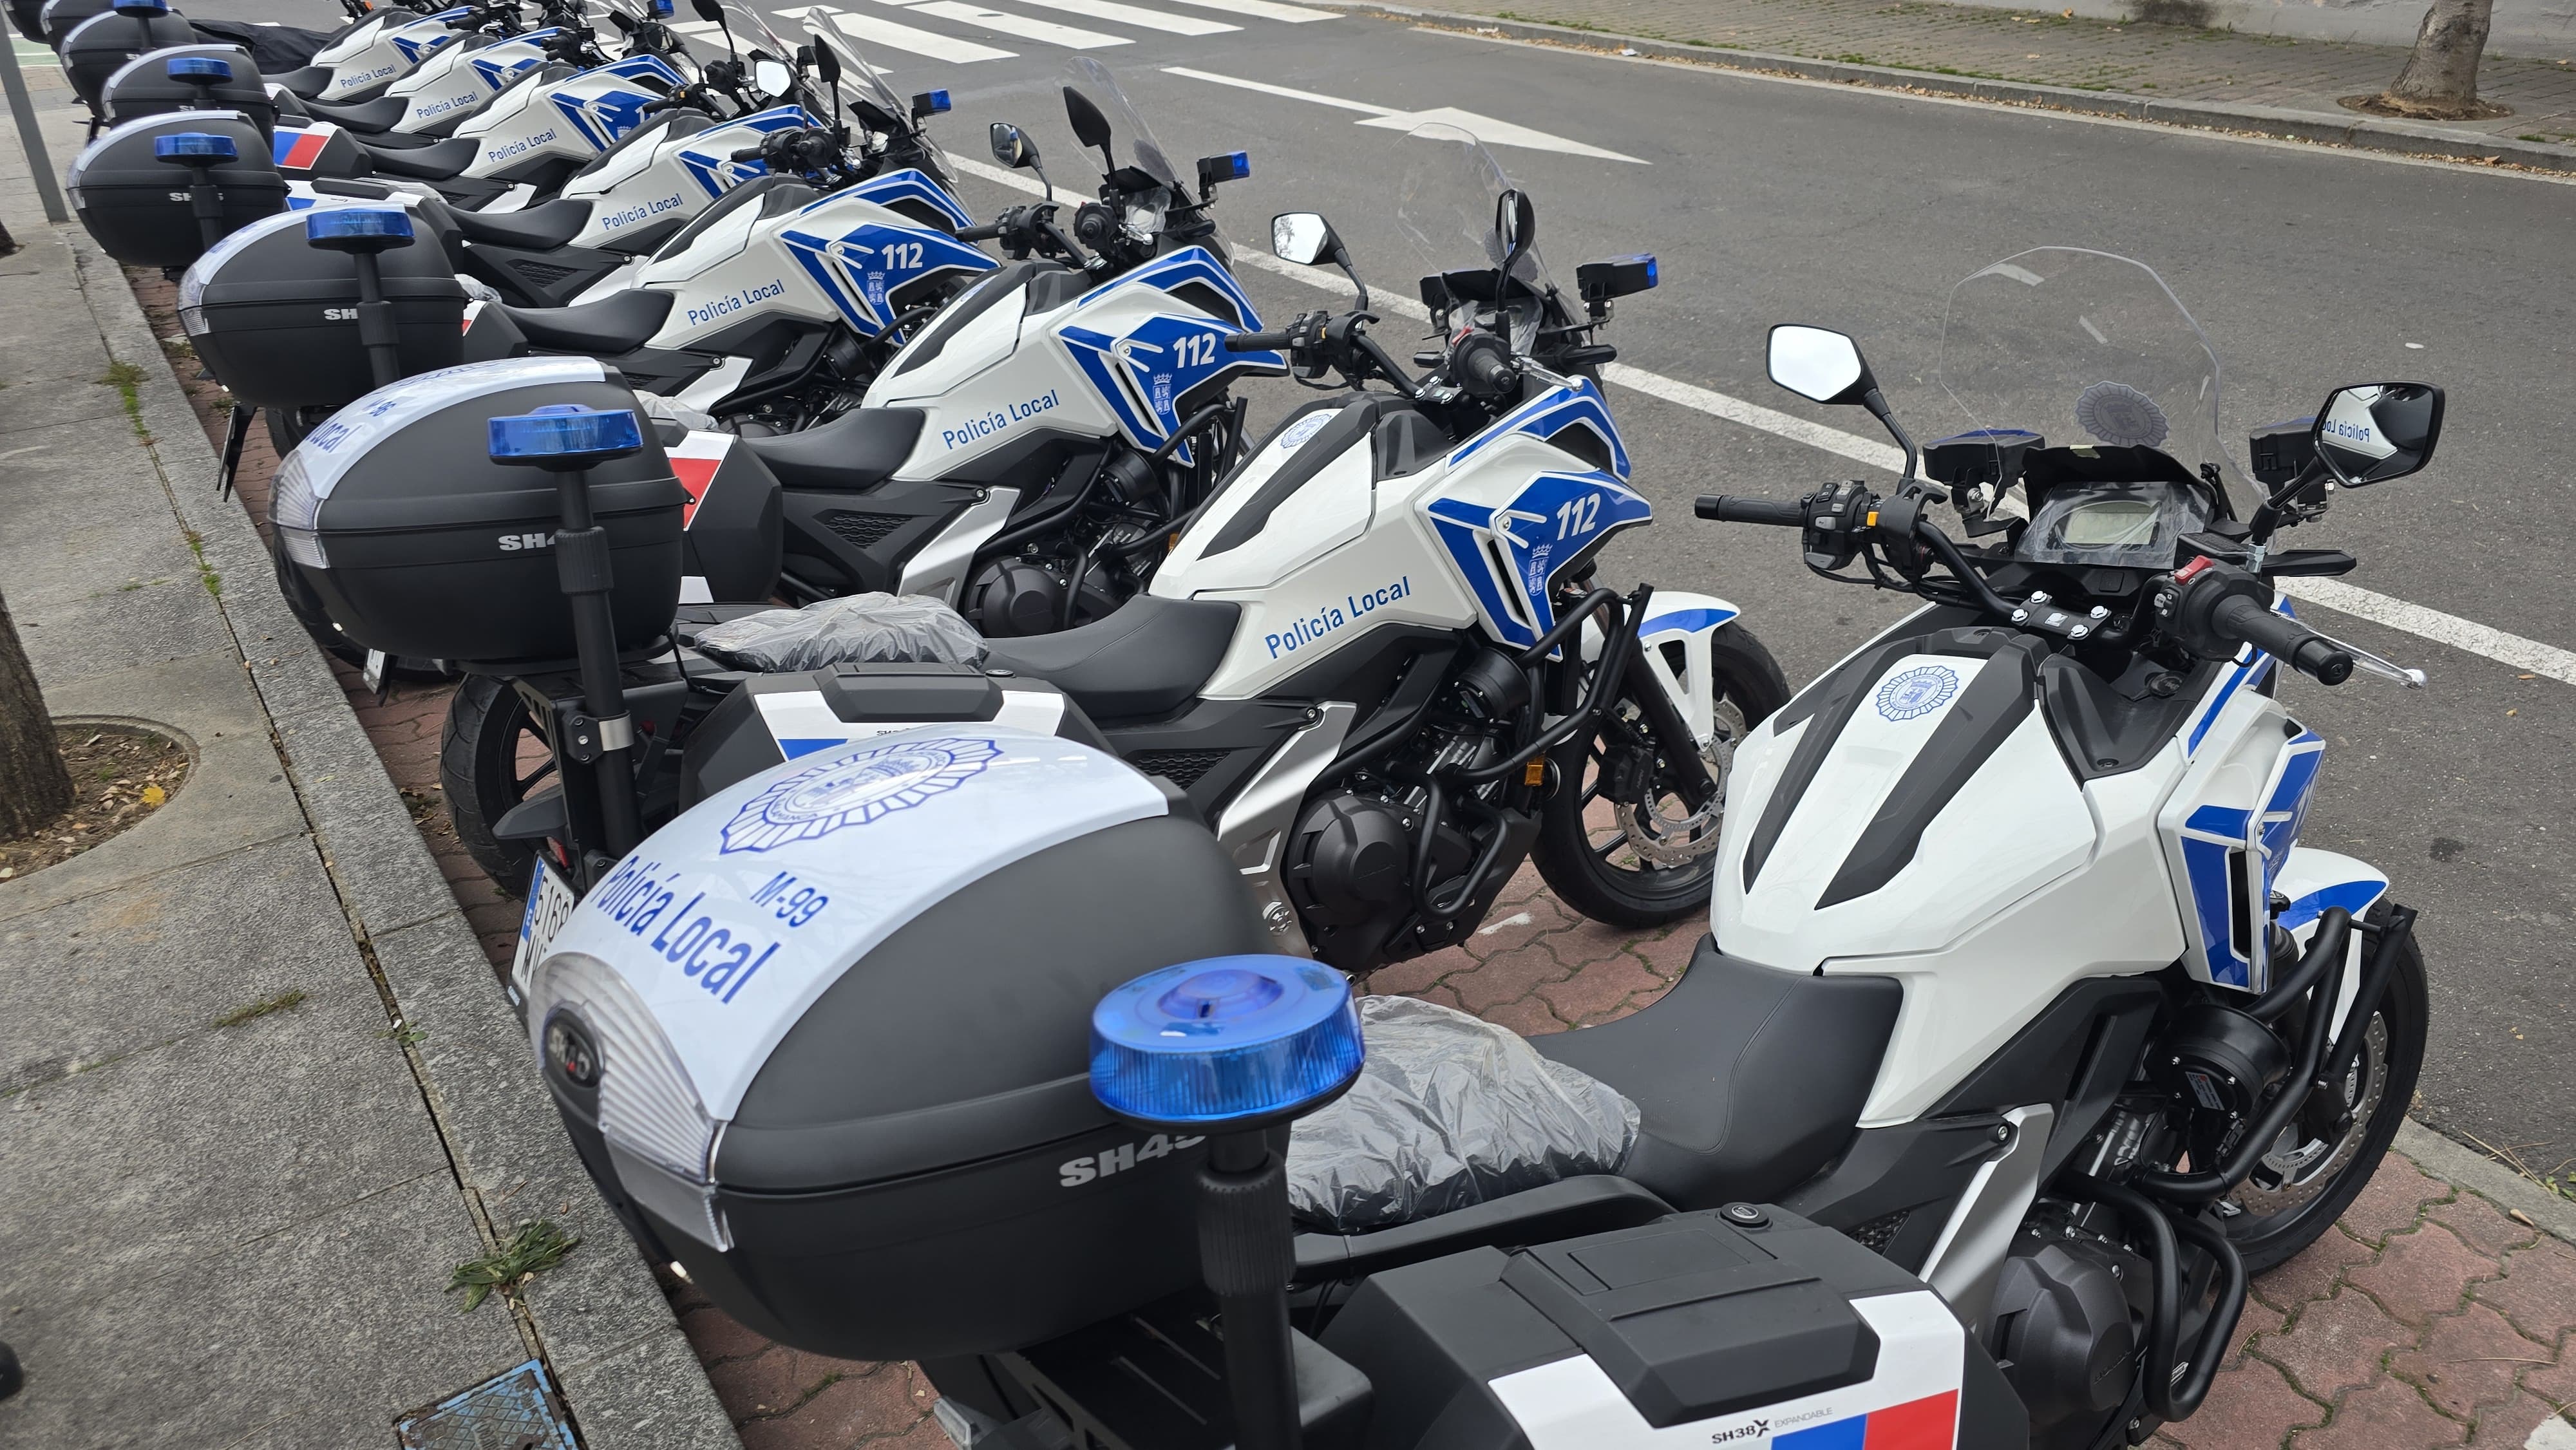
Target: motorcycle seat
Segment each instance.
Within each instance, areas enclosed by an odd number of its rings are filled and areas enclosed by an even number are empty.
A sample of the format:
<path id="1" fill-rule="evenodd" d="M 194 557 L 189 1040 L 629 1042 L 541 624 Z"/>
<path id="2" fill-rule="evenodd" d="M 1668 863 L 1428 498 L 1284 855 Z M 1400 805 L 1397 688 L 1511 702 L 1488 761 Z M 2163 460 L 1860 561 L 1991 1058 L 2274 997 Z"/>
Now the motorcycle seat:
<path id="1" fill-rule="evenodd" d="M 673 293 L 639 288 L 613 294 L 595 302 L 557 308 L 501 306 L 500 310 L 518 327 L 531 346 L 545 350 L 611 357 L 637 349 L 658 331 L 674 303 Z"/>
<path id="2" fill-rule="evenodd" d="M 1233 639 L 1240 609 L 1237 603 L 1137 595 L 1103 619 L 1054 634 L 992 640 L 988 642 L 987 668 L 1005 668 L 1054 684 L 1095 720 L 1166 715 L 1193 698 L 1215 672 Z"/>
<path id="3" fill-rule="evenodd" d="M 859 408 L 820 425 L 797 432 L 761 437 L 747 437 L 742 441 L 787 488 L 810 491 L 848 492 L 874 487 L 893 475 L 912 451 L 926 418 L 920 409 Z"/>
<path id="4" fill-rule="evenodd" d="M 368 139 L 360 142 L 378 173 L 420 180 L 439 181 L 457 177 L 474 159 L 480 144 L 474 137 L 457 137 L 427 145 L 413 147 L 387 146 Z"/>
<path id="5" fill-rule="evenodd" d="M 370 101 L 352 104 L 330 103 L 307 99 L 304 108 L 313 118 L 329 121 L 355 131 L 374 133 L 388 132 L 405 117 L 409 102 L 408 98 L 388 95 Z"/>
<path id="6" fill-rule="evenodd" d="M 583 198 L 559 198 L 516 212 L 491 213 L 457 210 L 459 228 L 466 241 L 546 252 L 565 246 L 589 223 L 592 203 Z"/>
<path id="7" fill-rule="evenodd" d="M 1539 1052 L 1608 1084 L 1639 1105 L 1643 1124 L 1620 1173 L 1686 1211 L 1732 1201 L 1771 1202 L 1827 1165 L 1850 1141 L 1889 1042 L 1904 992 L 1896 978 L 1873 976 L 1824 976 L 1769 967 L 1727 956 L 1705 936 L 1679 983 L 1657 1003 L 1617 1022 L 1530 1039 Z"/>
<path id="8" fill-rule="evenodd" d="M 335 67 L 324 65 L 311 65 L 281 74 L 267 75 L 262 78 L 269 83 L 282 86 L 309 106 L 330 85 L 335 73 Z"/>

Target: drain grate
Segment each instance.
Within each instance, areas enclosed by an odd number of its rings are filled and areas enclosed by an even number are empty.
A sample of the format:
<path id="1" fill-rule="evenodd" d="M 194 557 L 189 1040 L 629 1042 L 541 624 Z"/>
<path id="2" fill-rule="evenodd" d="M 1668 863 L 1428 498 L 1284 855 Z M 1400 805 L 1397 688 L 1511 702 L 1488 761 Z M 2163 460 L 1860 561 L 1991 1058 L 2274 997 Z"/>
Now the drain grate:
<path id="1" fill-rule="evenodd" d="M 399 1445 L 405 1450 L 579 1450 L 544 1365 L 533 1359 L 467 1390 L 405 1416 L 395 1423 Z"/>

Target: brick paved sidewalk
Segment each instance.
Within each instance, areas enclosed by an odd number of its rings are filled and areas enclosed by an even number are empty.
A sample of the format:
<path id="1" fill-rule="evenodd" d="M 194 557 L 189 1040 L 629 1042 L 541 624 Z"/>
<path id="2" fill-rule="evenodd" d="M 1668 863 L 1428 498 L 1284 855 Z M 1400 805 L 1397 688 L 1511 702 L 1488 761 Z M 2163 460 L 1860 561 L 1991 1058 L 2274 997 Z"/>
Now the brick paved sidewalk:
<path id="1" fill-rule="evenodd" d="M 2392 1156 L 2337 1228 L 2301 1257 L 2258 1279 L 2230 1358 L 2203 1410 L 2158 1440 L 2194 1450 L 2423 1450 L 2456 1445 L 2576 1449 L 2576 1248 L 2514 1220 L 2490 1202 Z M 1471 943 L 1375 973 L 1370 989 L 1437 1000 L 1533 1035 L 1611 1020 L 1655 1000 L 1680 975 L 1702 928 L 1695 920 L 1656 932 L 1624 933 L 1575 917 L 1525 867 Z M 929 1411 L 937 1395 L 914 1365 L 835 1361 L 761 1339 L 666 1273 L 679 1320 L 749 1450 L 950 1450 Z M 506 970 L 520 907 L 483 877 L 455 840 L 437 781 L 437 744 L 449 689 L 402 684 L 380 705 L 348 666 L 336 670 L 497 969 Z M 241 497 L 262 530 L 275 456 L 256 426 L 241 470 Z M 220 441 L 224 400 L 180 346 L 173 358 L 211 436 Z M 174 289 L 154 272 L 129 272 L 157 333 L 175 339 Z"/>
<path id="2" fill-rule="evenodd" d="M 1919 0 L 1449 0 L 1409 0 L 1429 8 L 1733 50 L 2181 101 L 2271 107 L 2325 113 L 2347 122 L 2359 116 L 2337 104 L 2339 97 L 2378 93 L 2397 75 L 2407 52 L 2397 47 L 2275 37 L 2139 21 L 2122 24 L 2037 8 L 2021 11 Z M 2536 142 L 2576 143 L 2576 37 L 2561 58 L 2487 57 L 2479 79 L 2482 98 L 2512 108 L 2509 116 L 2474 122 L 2421 124 Z"/>

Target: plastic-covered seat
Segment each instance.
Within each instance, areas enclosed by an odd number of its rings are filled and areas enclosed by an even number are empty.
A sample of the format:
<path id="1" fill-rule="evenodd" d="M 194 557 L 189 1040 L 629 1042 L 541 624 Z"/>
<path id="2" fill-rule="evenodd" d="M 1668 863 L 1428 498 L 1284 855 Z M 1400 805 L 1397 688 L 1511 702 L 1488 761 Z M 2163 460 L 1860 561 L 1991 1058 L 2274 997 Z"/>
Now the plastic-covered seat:
<path id="1" fill-rule="evenodd" d="M 659 331 L 676 299 L 672 293 L 648 289 L 632 289 L 589 303 L 557 308 L 503 306 L 500 310 L 518 327 L 530 345 L 543 350 L 607 357 L 634 351 Z"/>
<path id="2" fill-rule="evenodd" d="M 410 101 L 407 97 L 385 95 L 369 101 L 354 103 L 334 103 L 304 98 L 304 110 L 314 118 L 331 122 L 353 131 L 372 133 L 388 132 L 405 117 Z M 367 139 L 372 143 L 378 138 L 370 135 Z"/>
<path id="3" fill-rule="evenodd" d="M 480 143 L 473 137 L 458 137 L 417 146 L 387 145 L 375 137 L 362 142 L 361 146 L 377 171 L 384 174 L 420 180 L 441 181 L 459 177 L 466 166 L 474 160 Z"/>

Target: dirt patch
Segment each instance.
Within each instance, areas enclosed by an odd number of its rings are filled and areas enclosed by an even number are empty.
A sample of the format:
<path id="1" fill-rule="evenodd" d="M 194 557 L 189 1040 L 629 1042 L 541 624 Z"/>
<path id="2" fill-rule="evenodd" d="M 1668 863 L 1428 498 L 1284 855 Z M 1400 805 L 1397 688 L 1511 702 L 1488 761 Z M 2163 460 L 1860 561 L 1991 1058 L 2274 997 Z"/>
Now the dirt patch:
<path id="1" fill-rule="evenodd" d="M 29 835 L 0 840 L 0 880 L 14 880 L 83 853 L 134 826 L 176 797 L 192 763 L 186 748 L 170 737 L 129 727 L 58 720 L 56 728 L 76 791 L 74 807 Z"/>
<path id="2" fill-rule="evenodd" d="M 2476 100 L 2463 106 L 2444 106 L 2411 104 L 2381 93 L 2339 97 L 2338 104 L 2348 109 L 2367 114 L 2398 119 L 2444 121 L 2477 120 L 2498 118 L 2514 114 L 2512 107 Z"/>

